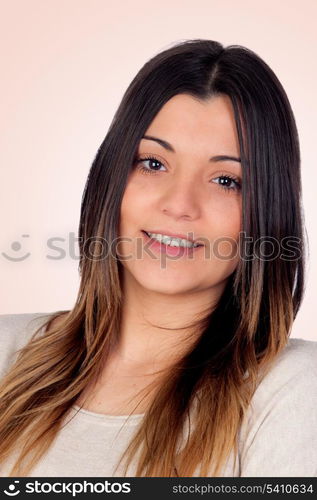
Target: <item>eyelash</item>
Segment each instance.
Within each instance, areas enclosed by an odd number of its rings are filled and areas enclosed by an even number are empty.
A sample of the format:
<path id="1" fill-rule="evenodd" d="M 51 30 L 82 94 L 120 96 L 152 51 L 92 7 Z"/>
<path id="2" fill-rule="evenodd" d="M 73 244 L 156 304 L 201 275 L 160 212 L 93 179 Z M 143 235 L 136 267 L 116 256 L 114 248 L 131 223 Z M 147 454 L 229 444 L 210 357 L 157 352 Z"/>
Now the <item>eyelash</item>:
<path id="1" fill-rule="evenodd" d="M 231 191 L 235 190 L 240 191 L 241 189 L 241 184 L 238 178 L 231 176 L 227 174 L 221 174 L 217 179 L 221 178 L 225 178 L 235 183 L 235 187 L 234 188 L 219 184 L 217 185 L 227 191 Z M 140 157 L 135 159 L 134 164 L 137 164 L 150 160 L 158 162 L 162 166 L 164 166 L 164 164 L 154 156 L 150 155 L 149 155 L 145 157 Z M 160 171 L 150 170 L 149 168 L 143 167 L 139 167 L 139 171 L 140 170 L 142 174 L 155 174 Z"/>

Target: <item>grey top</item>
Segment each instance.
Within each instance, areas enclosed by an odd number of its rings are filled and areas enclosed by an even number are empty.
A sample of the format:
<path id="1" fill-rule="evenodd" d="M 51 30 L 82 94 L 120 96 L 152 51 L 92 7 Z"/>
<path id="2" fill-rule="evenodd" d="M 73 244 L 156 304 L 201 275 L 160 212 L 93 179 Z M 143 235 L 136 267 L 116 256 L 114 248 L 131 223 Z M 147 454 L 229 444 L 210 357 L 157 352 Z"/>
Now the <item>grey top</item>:
<path id="1" fill-rule="evenodd" d="M 245 419 L 239 433 L 239 449 L 235 469 L 233 465 L 233 454 L 229 457 L 220 477 L 317 477 L 317 342 L 294 338 L 290 338 L 286 347 L 279 355 L 270 371 L 259 385 L 253 397 Z M 65 423 L 48 451 L 31 473 L 29 477 L 114 477 L 122 475 L 122 469 L 114 470 L 117 462 L 143 418 L 143 414 L 129 416 L 116 416 L 95 413 L 82 409 L 75 405 L 65 418 Z M 51 313 L 35 313 L 33 314 L 18 314 L 0 315 L 0 377 L 4 376 L 16 358 L 18 349 L 25 345 L 37 327 L 41 326 Z M 13 463 L 14 454 L 4 463 L 0 464 L 0 477 L 6 477 Z M 134 477 L 135 461 L 128 470 L 128 475 Z M 192 476 L 199 476 L 198 472 Z"/>

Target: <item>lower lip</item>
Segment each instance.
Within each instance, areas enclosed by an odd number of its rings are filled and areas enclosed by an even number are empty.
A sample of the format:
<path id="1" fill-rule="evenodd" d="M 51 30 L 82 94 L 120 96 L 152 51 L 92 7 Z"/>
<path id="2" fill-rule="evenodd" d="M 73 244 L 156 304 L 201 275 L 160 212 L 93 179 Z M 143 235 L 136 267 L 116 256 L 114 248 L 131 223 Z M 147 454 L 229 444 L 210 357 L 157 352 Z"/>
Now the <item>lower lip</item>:
<path id="1" fill-rule="evenodd" d="M 192 255 L 203 247 L 203 245 L 196 247 L 174 247 L 160 242 L 148 236 L 143 230 L 141 231 L 145 238 L 146 242 L 151 242 L 149 248 L 159 252 L 165 253 L 171 256 L 183 256 Z"/>

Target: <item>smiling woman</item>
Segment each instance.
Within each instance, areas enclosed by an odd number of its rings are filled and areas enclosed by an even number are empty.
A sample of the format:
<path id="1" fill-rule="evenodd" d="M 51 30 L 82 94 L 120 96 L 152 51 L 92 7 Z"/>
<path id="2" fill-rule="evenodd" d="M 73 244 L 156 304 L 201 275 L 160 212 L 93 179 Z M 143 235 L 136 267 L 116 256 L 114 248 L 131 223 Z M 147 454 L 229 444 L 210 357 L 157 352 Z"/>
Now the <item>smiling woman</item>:
<path id="1" fill-rule="evenodd" d="M 0 316 L 1 347 L 0 366 L 3 376 L 0 386 L 0 473 L 11 476 L 191 476 L 317 476 L 317 406 L 317 343 L 289 337 L 304 291 L 304 252 L 299 143 L 294 116 L 284 89 L 270 67 L 253 51 L 235 44 L 225 48 L 216 41 L 198 39 L 182 42 L 156 55 L 143 66 L 128 88 L 92 164 L 83 195 L 79 230 L 81 283 L 73 310 L 45 314 Z"/>
<path id="2" fill-rule="evenodd" d="M 136 284 L 125 286 L 159 292 L 165 295 L 156 300 L 157 320 L 163 310 L 176 320 L 176 310 L 160 301 L 178 301 L 181 295 L 182 308 L 191 305 L 189 313 L 200 312 L 201 305 L 217 303 L 227 280 L 236 267 L 239 257 L 237 250 L 238 235 L 241 230 L 242 208 L 241 189 L 242 177 L 239 144 L 231 101 L 226 95 L 199 100 L 186 94 L 178 94 L 165 103 L 151 123 L 139 144 L 132 171 L 122 199 L 119 235 L 125 238 L 118 250 L 126 272 L 126 280 L 133 280 Z M 137 258 L 137 241 L 144 233 L 153 237 L 148 246 L 157 258 L 146 252 L 143 258 Z M 195 249 L 185 246 L 189 239 L 205 244 Z M 133 293 L 135 298 L 134 311 L 142 301 Z M 217 256 L 211 254 L 217 241 Z M 230 256 L 227 248 L 229 241 L 232 246 Z M 177 242 L 176 237 L 182 238 L 183 243 Z M 129 330 L 133 338 L 138 334 Z M 184 318 L 184 312 L 179 311 L 180 317 Z M 167 255 L 176 259 L 166 259 Z M 197 301 L 195 308 L 192 301 Z M 158 339 L 157 333 L 153 338 Z"/>

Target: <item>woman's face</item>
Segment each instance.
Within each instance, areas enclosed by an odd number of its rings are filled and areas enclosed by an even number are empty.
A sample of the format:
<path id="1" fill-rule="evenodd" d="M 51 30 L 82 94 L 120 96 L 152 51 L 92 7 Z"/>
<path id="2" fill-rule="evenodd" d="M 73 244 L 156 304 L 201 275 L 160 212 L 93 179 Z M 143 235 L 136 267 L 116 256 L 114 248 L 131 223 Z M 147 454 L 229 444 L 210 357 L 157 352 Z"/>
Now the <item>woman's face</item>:
<path id="1" fill-rule="evenodd" d="M 233 273 L 239 260 L 237 242 L 241 226 L 242 204 L 241 186 L 242 180 L 239 146 L 231 101 L 227 96 L 216 96 L 203 103 L 186 94 L 177 94 L 163 106 L 149 126 L 140 142 L 122 201 L 120 219 L 118 255 L 124 269 L 125 278 L 134 280 L 145 289 L 166 294 L 181 294 L 197 292 L 219 286 Z M 200 241 L 204 245 L 195 249 L 169 246 L 148 237 L 145 232 L 166 235 L 183 235 L 187 239 Z M 237 159 L 224 159 L 219 156 L 232 157 Z"/>

